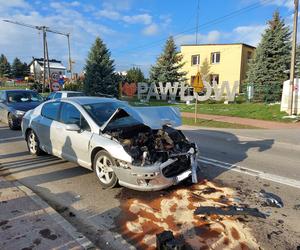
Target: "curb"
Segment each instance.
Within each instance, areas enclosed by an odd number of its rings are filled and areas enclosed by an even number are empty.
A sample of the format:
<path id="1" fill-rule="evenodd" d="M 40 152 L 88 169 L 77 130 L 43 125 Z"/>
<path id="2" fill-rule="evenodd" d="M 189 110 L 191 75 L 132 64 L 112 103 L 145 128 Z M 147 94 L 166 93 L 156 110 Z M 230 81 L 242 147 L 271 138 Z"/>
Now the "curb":
<path id="1" fill-rule="evenodd" d="M 68 221 L 55 210 L 46 202 L 39 197 L 36 193 L 19 182 L 15 180 L 11 182 L 13 182 L 14 183 L 18 185 L 14 185 L 25 193 L 28 196 L 47 213 L 50 217 L 68 233 L 83 249 L 97 249 L 93 243 L 87 238 L 82 234 L 76 230 L 76 228 L 71 225 Z"/>

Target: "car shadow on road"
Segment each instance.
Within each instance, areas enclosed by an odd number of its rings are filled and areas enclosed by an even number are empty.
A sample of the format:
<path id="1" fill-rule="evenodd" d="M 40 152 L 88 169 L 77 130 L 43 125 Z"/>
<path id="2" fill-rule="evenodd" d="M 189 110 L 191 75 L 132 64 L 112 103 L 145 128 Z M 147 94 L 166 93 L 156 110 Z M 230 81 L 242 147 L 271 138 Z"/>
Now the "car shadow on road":
<path id="1" fill-rule="evenodd" d="M 183 131 L 191 140 L 196 142 L 199 150 L 199 165 L 201 170 L 206 169 L 205 174 L 207 174 L 205 178 L 212 180 L 220 175 L 225 172 L 236 167 L 236 165 L 240 164 L 249 157 L 247 153 L 251 150 L 256 150 L 259 152 L 265 152 L 271 149 L 275 141 L 274 139 L 251 140 L 250 138 L 245 137 L 245 140 L 240 140 L 235 134 L 225 131 L 213 130 L 197 129 L 199 130 L 187 131 Z M 223 167 L 216 167 L 220 165 Z"/>
<path id="2" fill-rule="evenodd" d="M 12 158 L 17 157 L 29 155 L 28 151 L 22 151 L 24 152 L 19 152 L 6 154 L 2 154 L 0 155 L 0 159 Z"/>

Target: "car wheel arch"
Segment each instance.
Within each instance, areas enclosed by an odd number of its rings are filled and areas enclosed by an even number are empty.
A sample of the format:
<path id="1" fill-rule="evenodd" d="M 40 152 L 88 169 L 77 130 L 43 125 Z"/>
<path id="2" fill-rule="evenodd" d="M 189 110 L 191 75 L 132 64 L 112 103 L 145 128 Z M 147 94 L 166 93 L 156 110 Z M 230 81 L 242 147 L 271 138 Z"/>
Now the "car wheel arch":
<path id="1" fill-rule="evenodd" d="M 93 149 L 91 153 L 91 161 L 92 165 L 91 163 L 91 167 L 94 171 L 94 159 L 96 155 L 99 151 L 104 150 L 107 152 L 108 152 L 105 148 L 98 146 L 97 146 L 94 148 Z"/>
<path id="2" fill-rule="evenodd" d="M 32 128 L 27 128 L 25 132 L 25 138 L 26 140 L 28 136 L 30 131 L 34 131 L 33 130 Z"/>

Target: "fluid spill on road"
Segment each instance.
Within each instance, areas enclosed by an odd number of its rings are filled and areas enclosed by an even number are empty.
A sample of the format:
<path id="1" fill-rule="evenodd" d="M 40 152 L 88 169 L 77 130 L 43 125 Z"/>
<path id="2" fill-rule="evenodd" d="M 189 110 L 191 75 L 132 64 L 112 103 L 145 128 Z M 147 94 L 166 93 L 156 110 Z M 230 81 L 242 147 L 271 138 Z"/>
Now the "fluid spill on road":
<path id="1" fill-rule="evenodd" d="M 156 245 L 156 235 L 166 230 L 172 231 L 175 237 L 182 237 L 188 246 L 194 249 L 222 249 L 226 248 L 233 249 L 259 249 L 258 244 L 248 228 L 235 217 L 214 214 L 206 215 L 198 215 L 194 214 L 195 209 L 201 206 L 210 206 L 221 207 L 235 205 L 234 200 L 235 193 L 232 189 L 224 187 L 219 187 L 211 182 L 204 181 L 189 187 L 179 187 L 173 190 L 150 193 L 133 192 L 125 189 L 120 196 L 121 207 L 122 211 L 116 221 L 116 229 L 126 240 L 134 245 L 139 249 L 155 249 Z"/>

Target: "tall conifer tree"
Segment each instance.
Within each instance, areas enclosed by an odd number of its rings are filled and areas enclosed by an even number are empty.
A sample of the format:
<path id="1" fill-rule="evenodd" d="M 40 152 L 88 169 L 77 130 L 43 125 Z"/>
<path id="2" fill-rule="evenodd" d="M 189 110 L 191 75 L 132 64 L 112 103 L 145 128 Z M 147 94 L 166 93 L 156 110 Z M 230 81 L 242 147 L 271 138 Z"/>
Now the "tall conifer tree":
<path id="1" fill-rule="evenodd" d="M 85 68 L 84 91 L 89 95 L 95 96 L 104 94 L 108 95 L 112 95 L 116 96 L 118 93 L 118 83 L 117 78 L 114 72 L 114 61 L 110 57 L 111 55 L 105 44 L 103 42 L 99 37 L 97 37 L 89 52 L 85 67 Z"/>
<path id="2" fill-rule="evenodd" d="M 177 47 L 172 36 L 170 36 L 167 40 L 164 49 L 162 53 L 158 58 L 156 64 L 157 65 L 152 66 L 150 70 L 150 81 L 156 83 L 160 82 L 164 83 L 169 82 L 179 82 L 184 81 L 187 79 L 185 77 L 186 73 L 181 70 L 184 64 L 182 61 L 182 55 L 180 55 L 177 49 Z"/>
<path id="3" fill-rule="evenodd" d="M 268 22 L 268 26 L 262 36 L 261 41 L 258 46 L 254 57 L 251 61 L 248 68 L 246 83 L 250 83 L 254 84 L 254 100 L 262 102 L 271 102 L 280 100 L 282 87 L 283 82 L 289 78 L 288 70 L 290 66 L 290 56 L 291 50 L 290 31 L 283 19 L 281 19 L 278 10 L 273 14 L 273 18 Z"/>
<path id="4" fill-rule="evenodd" d="M 0 59 L 0 77 L 9 77 L 11 73 L 11 67 L 9 62 L 8 61 L 8 60 L 4 54 L 1 54 Z"/>
<path id="5" fill-rule="evenodd" d="M 11 73 L 14 78 L 19 78 L 24 77 L 24 66 L 22 62 L 21 62 L 19 58 L 16 57 L 13 62 L 11 68 Z"/>

